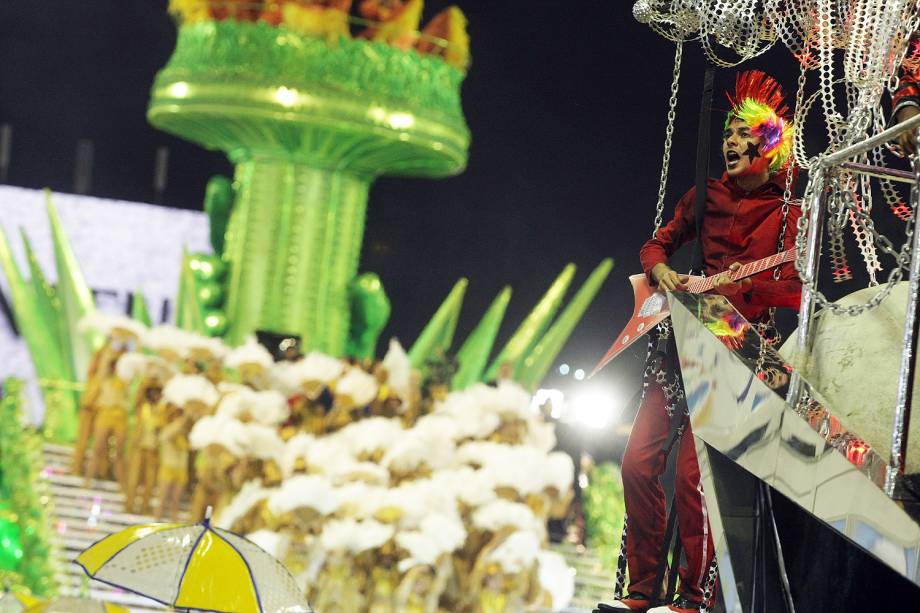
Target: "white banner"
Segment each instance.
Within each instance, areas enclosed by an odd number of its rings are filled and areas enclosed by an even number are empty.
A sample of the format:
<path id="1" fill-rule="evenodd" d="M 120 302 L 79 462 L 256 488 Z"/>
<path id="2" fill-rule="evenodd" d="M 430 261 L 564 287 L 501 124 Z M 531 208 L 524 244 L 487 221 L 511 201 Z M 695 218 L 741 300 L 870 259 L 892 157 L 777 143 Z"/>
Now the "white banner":
<path id="1" fill-rule="evenodd" d="M 96 296 L 97 306 L 102 310 L 115 313 L 128 313 L 131 293 L 140 290 L 146 297 L 151 316 L 157 323 L 172 319 L 183 247 L 190 251 L 210 252 L 207 217 L 202 212 L 173 209 L 145 204 L 66 194 L 53 194 L 52 199 L 86 281 Z M 19 228 L 27 234 L 42 268 L 51 283 L 56 281 L 52 238 L 46 210 L 44 192 L 37 190 L 0 186 L 0 226 L 5 233 L 25 278 L 29 275 Z M 13 376 L 29 380 L 33 416 L 38 419 L 40 415 L 34 369 L 28 351 L 5 312 L 0 311 L 0 379 Z M 0 289 L 7 304 L 11 305 L 9 287 L 4 274 L 0 271 Z"/>

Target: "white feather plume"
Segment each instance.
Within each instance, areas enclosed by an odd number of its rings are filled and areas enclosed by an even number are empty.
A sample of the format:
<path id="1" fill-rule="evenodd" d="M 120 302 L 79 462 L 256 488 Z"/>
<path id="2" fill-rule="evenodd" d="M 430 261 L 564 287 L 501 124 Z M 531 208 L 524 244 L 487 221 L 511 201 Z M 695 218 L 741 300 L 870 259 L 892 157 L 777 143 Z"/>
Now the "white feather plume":
<path id="1" fill-rule="evenodd" d="M 78 324 L 78 330 L 83 333 L 93 331 L 107 336 L 116 330 L 134 335 L 138 340 L 142 340 L 147 331 L 146 327 L 138 321 L 124 316 L 107 313 L 98 310 L 94 310 L 81 318 Z"/>
<path id="2" fill-rule="evenodd" d="M 268 498 L 268 508 L 271 513 L 278 516 L 298 508 L 311 508 L 321 515 L 327 515 L 334 512 L 338 509 L 340 502 L 335 489 L 327 478 L 317 475 L 297 475 L 284 481 L 279 489 Z"/>
<path id="3" fill-rule="evenodd" d="M 513 528 L 519 531 L 525 531 L 540 535 L 544 530 L 542 524 L 536 517 L 531 509 L 526 505 L 501 499 L 497 499 L 481 507 L 474 512 L 472 518 L 473 525 L 480 530 L 497 532 L 505 528 Z"/>
<path id="4" fill-rule="evenodd" d="M 346 372 L 338 381 L 335 388 L 335 396 L 349 396 L 353 401 L 356 406 L 363 406 L 369 404 L 376 396 L 378 392 L 378 386 L 375 378 L 359 368 L 353 367 Z"/>
<path id="5" fill-rule="evenodd" d="M 274 361 L 270 352 L 252 336 L 246 339 L 244 344 L 229 351 L 224 359 L 224 365 L 230 368 L 236 369 L 245 364 L 254 364 L 267 369 L 273 365 Z"/>
<path id="6" fill-rule="evenodd" d="M 246 515 L 253 507 L 269 497 L 277 488 L 263 488 L 258 480 L 252 480 L 244 484 L 240 491 L 232 499 L 229 504 L 220 510 L 214 521 L 214 525 L 220 528 L 228 530 L 240 519 Z"/>
<path id="7" fill-rule="evenodd" d="M 142 376 L 145 372 L 147 368 L 148 362 L 147 356 L 136 352 L 129 352 L 122 355 L 118 360 L 116 364 L 116 374 L 118 378 L 125 382 L 129 382 Z"/>
<path id="8" fill-rule="evenodd" d="M 411 381 L 411 365 L 407 354 L 402 346 L 396 338 L 391 338 L 388 350 L 382 362 L 388 373 L 388 385 L 400 398 L 405 399 L 409 398 Z"/>
<path id="9" fill-rule="evenodd" d="M 298 458 L 303 458 L 306 463 L 308 449 L 314 444 L 316 439 L 311 435 L 304 433 L 298 433 L 286 442 L 282 456 L 281 470 L 283 474 L 286 478 L 292 476 Z"/>
<path id="10" fill-rule="evenodd" d="M 539 568 L 538 573 L 538 579 L 541 587 L 551 595 L 552 601 L 552 611 L 562 611 L 568 607 L 575 593 L 575 569 L 568 566 L 564 557 L 560 553 L 544 550 L 539 552 L 538 557 Z"/>
<path id="11" fill-rule="evenodd" d="M 229 391 L 221 400 L 217 409 L 217 414 L 238 419 L 247 413 L 260 423 L 270 426 L 276 426 L 286 420 L 290 413 L 286 399 L 280 392 L 274 390 L 256 391 L 244 387 Z"/>
<path id="12" fill-rule="evenodd" d="M 181 407 L 194 400 L 199 401 L 209 407 L 213 407 L 217 402 L 219 397 L 216 389 L 212 383 L 204 377 L 199 375 L 178 375 L 171 378 L 164 388 L 163 396 L 166 401 Z"/>
<path id="13" fill-rule="evenodd" d="M 399 420 L 381 417 L 372 417 L 354 422 L 343 428 L 336 435 L 337 439 L 347 446 L 351 454 L 356 456 L 362 453 L 372 453 L 377 450 L 384 450 L 389 447 L 405 432 Z"/>
<path id="14" fill-rule="evenodd" d="M 244 535 L 249 540 L 261 548 L 278 561 L 285 559 L 289 550 L 291 543 L 291 539 L 289 535 L 264 529 Z"/>
<path id="15" fill-rule="evenodd" d="M 392 472 L 401 473 L 409 473 L 424 464 L 431 470 L 437 470 L 448 466 L 453 462 L 455 451 L 455 445 L 449 433 L 436 430 L 431 428 L 420 430 L 414 428 L 406 431 L 403 435 L 396 439 L 384 455 L 381 463 Z"/>
<path id="16" fill-rule="evenodd" d="M 229 348 L 224 344 L 222 340 L 218 338 L 206 337 L 200 334 L 190 333 L 186 342 L 189 350 L 196 350 L 205 352 L 216 358 L 221 359 L 229 353 Z"/>
<path id="17" fill-rule="evenodd" d="M 236 420 L 214 415 L 210 415 L 197 420 L 189 434 L 189 443 L 192 449 L 202 449 L 215 444 L 222 446 L 235 456 L 242 457 L 248 453 L 249 433 L 245 425 Z"/>
<path id="18" fill-rule="evenodd" d="M 154 351 L 169 350 L 181 357 L 188 355 L 188 344 L 191 334 L 170 325 L 160 325 L 152 328 L 144 335 L 142 342 L 144 346 Z"/>
<path id="19" fill-rule="evenodd" d="M 385 486 L 389 484 L 390 478 L 389 472 L 379 464 L 371 462 L 358 462 L 351 459 L 342 462 L 337 462 L 325 468 L 324 473 L 334 484 L 346 484 L 352 482 L 359 481 L 370 485 Z"/>
<path id="20" fill-rule="evenodd" d="M 488 560 L 498 563 L 506 573 L 517 573 L 529 570 L 536 561 L 540 550 L 540 543 L 537 535 L 529 531 L 517 531 L 512 534 L 489 554 Z"/>
<path id="21" fill-rule="evenodd" d="M 369 519 L 362 521 L 357 521 L 349 519 L 331 521 L 326 524 L 320 537 L 321 546 L 328 551 L 344 551 L 357 554 L 370 549 L 378 548 L 391 539 L 395 533 L 395 527 Z"/>
<path id="22" fill-rule="evenodd" d="M 338 378 L 343 372 L 345 365 L 341 360 L 318 352 L 311 352 L 300 360 L 286 365 L 278 374 L 284 377 L 289 385 L 297 387 L 302 383 L 311 381 L 323 383 L 327 385 Z"/>
<path id="23" fill-rule="evenodd" d="M 571 488 L 574 480 L 574 463 L 569 455 L 560 451 L 550 453 L 550 454 L 544 458 L 544 467 L 542 471 L 545 477 L 544 482 L 544 487 L 553 487 L 560 493 L 565 493 Z"/>
<path id="24" fill-rule="evenodd" d="M 399 566 L 400 573 L 418 564 L 435 565 L 441 555 L 450 553 L 462 547 L 467 535 L 461 521 L 455 516 L 433 513 L 423 519 L 418 530 L 404 531 L 397 534 L 395 539 L 397 544 L 408 552 L 409 557 L 400 561 Z"/>
<path id="25" fill-rule="evenodd" d="M 262 460 L 268 460 L 275 461 L 280 467 L 281 465 L 285 448 L 285 444 L 279 435 L 276 429 L 256 422 L 243 424 L 247 437 L 246 447 L 250 456 Z"/>

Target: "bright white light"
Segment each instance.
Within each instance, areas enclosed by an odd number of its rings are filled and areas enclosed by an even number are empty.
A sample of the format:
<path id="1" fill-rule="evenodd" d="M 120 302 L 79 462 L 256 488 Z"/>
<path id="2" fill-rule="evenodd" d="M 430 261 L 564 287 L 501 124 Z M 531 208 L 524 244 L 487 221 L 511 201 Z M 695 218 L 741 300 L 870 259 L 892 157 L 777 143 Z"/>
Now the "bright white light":
<path id="1" fill-rule="evenodd" d="M 551 410 L 550 414 L 552 418 L 558 419 L 561 415 L 564 402 L 564 395 L 562 391 L 557 389 L 539 389 L 533 396 L 530 407 L 533 412 L 539 413 L 542 407 L 547 401 L 551 401 Z"/>
<path id="2" fill-rule="evenodd" d="M 579 381 L 583 380 L 585 377 L 585 371 L 582 369 L 576 369 L 574 373 L 574 378 Z"/>
<path id="3" fill-rule="evenodd" d="M 187 96 L 189 92 L 189 87 L 188 83 L 184 82 L 176 82 L 169 86 L 169 92 L 172 97 L 179 98 L 183 98 Z"/>
<path id="4" fill-rule="evenodd" d="M 571 403 L 565 408 L 569 421 L 575 421 L 589 428 L 596 429 L 603 429 L 618 416 L 620 411 L 616 397 L 611 393 L 603 391 L 593 390 L 584 392 L 575 397 Z"/>
<path id="5" fill-rule="evenodd" d="M 281 104 L 285 106 L 290 107 L 296 103 L 298 96 L 297 91 L 282 86 L 277 89 L 274 95 L 275 99 Z"/>
<path id="6" fill-rule="evenodd" d="M 388 120 L 389 125 L 394 129 L 401 130 L 408 129 L 414 125 L 415 119 L 412 114 L 399 112 L 390 113 Z"/>
<path id="7" fill-rule="evenodd" d="M 570 372 L 570 368 L 568 364 L 564 363 L 559 366 L 559 373 L 562 375 L 566 375 Z"/>

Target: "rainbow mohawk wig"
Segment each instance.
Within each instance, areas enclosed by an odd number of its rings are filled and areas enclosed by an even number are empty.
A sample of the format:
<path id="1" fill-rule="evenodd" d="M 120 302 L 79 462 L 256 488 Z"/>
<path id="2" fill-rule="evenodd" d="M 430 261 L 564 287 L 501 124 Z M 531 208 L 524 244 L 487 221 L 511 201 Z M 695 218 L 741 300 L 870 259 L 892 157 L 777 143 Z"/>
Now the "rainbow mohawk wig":
<path id="1" fill-rule="evenodd" d="M 770 76 L 760 70 L 752 70 L 737 74 L 735 94 L 727 93 L 731 108 L 726 119 L 725 126 L 735 119 L 741 119 L 763 142 L 762 151 L 769 165 L 770 172 L 775 173 L 787 164 L 791 156 L 794 127 L 788 118 L 789 110 L 783 99 L 783 95 L 780 85 Z"/>

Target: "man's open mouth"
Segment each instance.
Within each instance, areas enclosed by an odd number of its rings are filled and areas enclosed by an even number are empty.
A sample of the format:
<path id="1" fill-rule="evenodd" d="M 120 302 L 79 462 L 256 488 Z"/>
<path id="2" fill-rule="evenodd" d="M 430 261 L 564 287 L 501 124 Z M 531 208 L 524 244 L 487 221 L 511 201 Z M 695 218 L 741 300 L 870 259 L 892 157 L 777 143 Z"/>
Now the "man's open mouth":
<path id="1" fill-rule="evenodd" d="M 737 151 L 730 150 L 725 153 L 726 164 L 729 169 L 734 168 L 741 160 L 741 156 Z"/>

